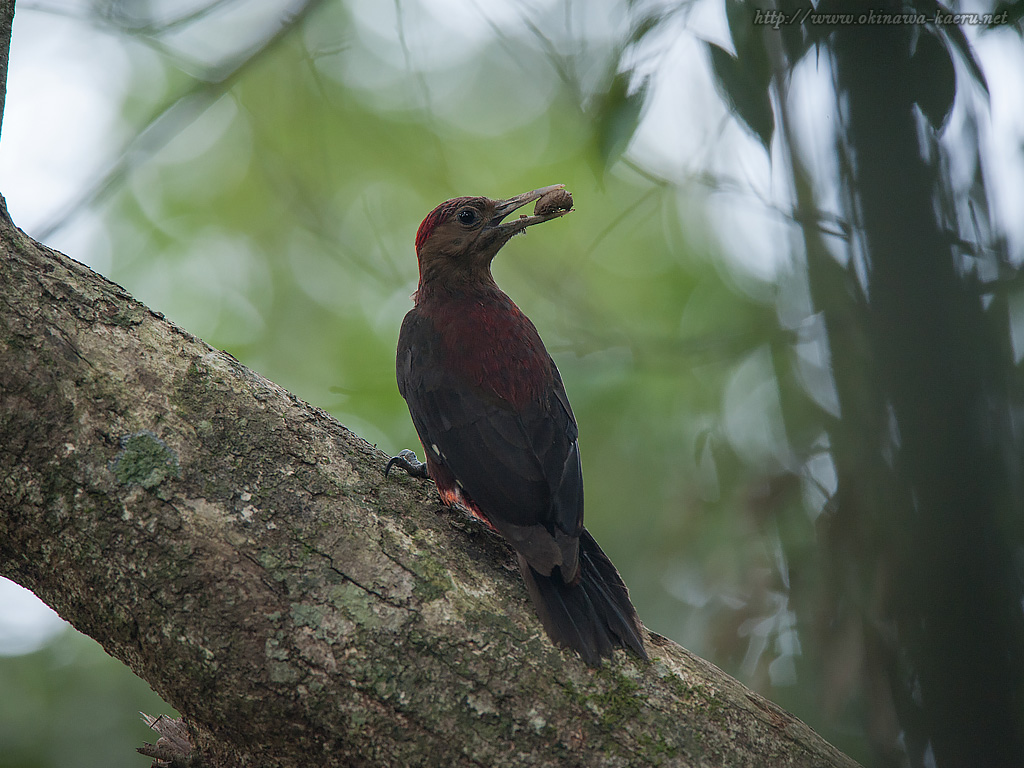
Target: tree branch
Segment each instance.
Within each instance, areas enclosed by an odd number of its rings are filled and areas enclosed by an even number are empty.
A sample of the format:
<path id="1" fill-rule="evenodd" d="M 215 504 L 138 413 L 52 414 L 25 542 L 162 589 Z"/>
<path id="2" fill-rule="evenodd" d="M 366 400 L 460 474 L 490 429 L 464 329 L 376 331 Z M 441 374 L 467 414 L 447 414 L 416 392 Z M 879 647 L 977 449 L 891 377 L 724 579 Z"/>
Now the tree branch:
<path id="1" fill-rule="evenodd" d="M 78 629 L 92 635 L 187 717 L 195 747 L 210 766 L 437 765 L 740 765 L 851 766 L 855 764 L 785 712 L 665 638 L 649 634 L 650 665 L 622 653 L 596 672 L 549 643 L 528 603 L 509 549 L 484 527 L 453 513 L 440 514 L 430 483 L 381 476 L 385 456 L 329 417 L 150 311 L 113 283 L 33 241 L 10 224 L 4 209 L 0 227 L 0 572 L 33 590 Z"/>
<path id="2" fill-rule="evenodd" d="M 9 53 L 15 9 L 15 0 L 0 0 L 0 136 L 2 136 L 2 127 L 6 95 L 6 87 L 9 62 Z"/>
<path id="3" fill-rule="evenodd" d="M 46 240 L 89 206 L 97 203 L 122 183 L 125 177 L 143 158 L 147 158 L 160 149 L 203 114 L 209 107 L 230 90 L 247 71 L 274 51 L 322 4 L 323 0 L 296 0 L 294 7 L 283 13 L 277 25 L 239 57 L 211 68 L 194 78 L 188 87 L 158 105 L 132 138 L 126 141 L 112 161 L 78 192 L 74 198 L 35 229 L 34 234 L 42 240 Z M 189 15 L 176 18 L 160 28 L 135 30 L 136 34 L 144 36 L 165 32 L 195 17 L 201 10 L 194 10 Z"/>

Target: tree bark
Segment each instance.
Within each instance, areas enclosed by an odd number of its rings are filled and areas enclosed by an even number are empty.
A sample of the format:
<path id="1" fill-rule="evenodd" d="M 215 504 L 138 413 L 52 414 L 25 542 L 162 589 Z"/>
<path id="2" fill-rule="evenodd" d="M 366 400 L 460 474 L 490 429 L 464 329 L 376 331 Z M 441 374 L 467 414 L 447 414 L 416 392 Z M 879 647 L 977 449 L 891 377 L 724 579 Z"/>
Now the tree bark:
<path id="1" fill-rule="evenodd" d="M 7 74 L 9 61 L 9 52 L 15 8 L 15 0 L 0 0 L 0 135 L 2 135 L 2 127 L 6 93 Z"/>
<path id="2" fill-rule="evenodd" d="M 732 765 L 853 766 L 852 762 L 790 715 L 665 638 L 649 633 L 650 664 L 621 652 L 597 671 L 549 643 L 528 603 L 509 548 L 479 523 L 439 508 L 431 483 L 381 475 L 386 456 L 329 417 L 144 307 L 119 287 L 24 235 L 0 209 L 0 572 L 37 593 L 77 628 L 95 638 L 187 717 L 197 751 L 209 766 L 412 765 Z"/>

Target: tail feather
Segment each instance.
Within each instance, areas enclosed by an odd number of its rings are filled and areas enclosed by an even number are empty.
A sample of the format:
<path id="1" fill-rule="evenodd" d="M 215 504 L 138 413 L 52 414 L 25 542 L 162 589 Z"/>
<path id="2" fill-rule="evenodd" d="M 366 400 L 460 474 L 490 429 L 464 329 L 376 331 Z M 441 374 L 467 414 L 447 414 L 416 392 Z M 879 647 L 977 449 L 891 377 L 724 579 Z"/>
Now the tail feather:
<path id="1" fill-rule="evenodd" d="M 641 637 L 640 622 L 630 601 L 626 587 L 614 566 L 585 528 L 580 537 L 580 572 L 576 583 L 565 583 L 557 570 L 550 576 L 545 576 L 531 568 L 523 556 L 519 555 L 519 564 L 529 593 L 545 630 L 556 644 L 576 650 L 588 665 L 597 666 L 603 657 L 610 657 L 615 647 L 629 648 L 643 659 L 648 659 Z"/>

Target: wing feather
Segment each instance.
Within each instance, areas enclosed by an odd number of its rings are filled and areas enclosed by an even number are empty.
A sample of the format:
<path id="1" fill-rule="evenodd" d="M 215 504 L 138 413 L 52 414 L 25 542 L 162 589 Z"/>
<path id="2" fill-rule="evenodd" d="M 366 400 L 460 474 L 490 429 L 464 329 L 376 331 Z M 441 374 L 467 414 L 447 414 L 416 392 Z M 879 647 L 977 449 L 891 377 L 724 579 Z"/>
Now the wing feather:
<path id="1" fill-rule="evenodd" d="M 507 527 L 511 543 L 537 541 L 538 533 L 510 530 L 541 526 L 562 553 L 564 574 L 571 578 L 576 572 L 576 541 L 583 523 L 583 487 L 577 439 L 578 429 L 557 370 L 552 362 L 553 380 L 540 399 L 517 407 L 458 375 L 444 364 L 442 340 L 430 320 L 413 310 L 404 320 L 400 337 L 397 370 L 399 390 L 408 403 L 415 427 L 426 450 L 439 449 L 433 458 L 448 469 L 480 510 L 499 530 Z M 531 553 L 517 546 L 529 560 Z M 540 570 L 551 572 L 542 562 Z"/>

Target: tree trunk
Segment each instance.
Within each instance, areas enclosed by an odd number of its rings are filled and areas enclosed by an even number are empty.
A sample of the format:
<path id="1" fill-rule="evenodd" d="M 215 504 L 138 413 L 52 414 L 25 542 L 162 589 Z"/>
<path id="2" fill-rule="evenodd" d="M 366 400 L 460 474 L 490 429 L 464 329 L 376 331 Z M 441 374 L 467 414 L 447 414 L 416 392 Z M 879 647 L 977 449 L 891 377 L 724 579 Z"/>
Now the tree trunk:
<path id="1" fill-rule="evenodd" d="M 832 558 L 845 572 L 865 575 L 861 593 L 870 595 L 865 637 L 870 670 L 880 679 L 886 678 L 910 765 L 1017 767 L 1024 761 L 1024 621 L 1020 573 L 1021 433 L 1015 424 L 1021 403 L 1009 332 L 1007 296 L 1013 294 L 1019 268 L 975 222 L 988 220 L 985 186 L 964 190 L 949 168 L 956 163 L 984 165 L 970 137 L 944 151 L 939 143 L 940 129 L 922 124 L 934 83 L 948 81 L 949 108 L 958 87 L 946 42 L 909 24 L 840 25 L 831 43 L 842 130 L 841 148 L 848 162 L 840 163 L 848 218 L 858 235 L 850 240 L 849 279 L 859 262 L 867 279 L 854 321 L 832 336 L 858 336 L 863 346 L 847 363 L 862 368 L 837 385 L 845 423 L 830 431 L 847 450 L 836 455 L 839 484 L 831 525 Z M 857 15 L 874 12 L 869 0 L 846 0 L 845 10 Z M 828 306 L 831 298 L 812 281 L 812 293 L 818 306 Z M 970 206 L 953 202 L 969 194 Z M 970 93 L 970 77 L 958 89 Z"/>

